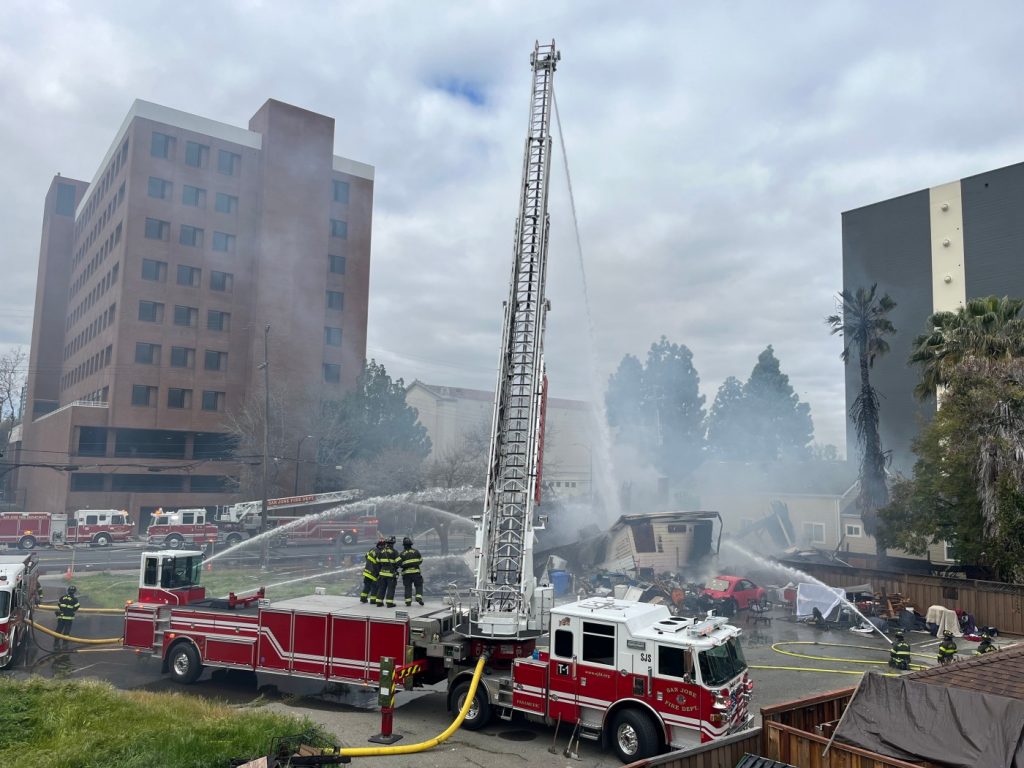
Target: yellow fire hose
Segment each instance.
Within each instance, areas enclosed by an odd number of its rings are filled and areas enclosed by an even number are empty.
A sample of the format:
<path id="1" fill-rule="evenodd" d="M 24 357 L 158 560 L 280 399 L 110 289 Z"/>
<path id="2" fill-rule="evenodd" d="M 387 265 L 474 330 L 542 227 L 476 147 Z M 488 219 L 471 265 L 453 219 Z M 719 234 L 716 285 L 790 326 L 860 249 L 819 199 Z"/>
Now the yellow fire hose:
<path id="1" fill-rule="evenodd" d="M 29 624 L 33 627 L 55 638 L 83 644 L 98 645 L 104 644 L 119 643 L 123 642 L 121 637 L 101 639 L 89 639 L 60 634 L 30 619 Z"/>
<path id="2" fill-rule="evenodd" d="M 465 719 L 473 703 L 480 679 L 485 665 L 486 657 L 482 656 L 477 663 L 466 699 L 456 718 L 446 730 L 434 738 L 419 743 L 396 746 L 370 747 L 349 747 L 340 749 L 338 754 L 351 757 L 362 757 L 410 754 L 425 751 L 442 743 L 458 730 Z"/>
<path id="3" fill-rule="evenodd" d="M 123 614 L 125 609 L 123 607 L 119 608 L 80 608 L 76 611 L 79 613 L 94 613 L 101 614 L 105 613 L 114 614 Z M 59 606 L 51 605 L 41 604 L 35 607 L 44 610 L 57 610 Z"/>
<path id="4" fill-rule="evenodd" d="M 828 661 L 846 663 L 878 665 L 888 665 L 888 661 L 861 660 L 838 657 L 828 657 L 805 654 L 784 650 L 778 646 L 795 645 L 809 645 L 851 648 L 876 651 L 880 651 L 885 649 L 875 647 L 836 643 L 823 643 L 815 641 L 780 641 L 771 646 L 772 650 L 778 653 L 792 657 L 809 659 L 817 661 Z M 819 668 L 798 667 L 775 665 L 749 665 L 749 669 L 777 670 L 855 675 L 863 675 L 862 671 Z M 927 665 L 911 664 L 911 669 L 926 669 Z M 917 653 L 911 655 L 931 659 L 929 655 Z M 899 673 L 882 673 L 888 676 L 899 676 Z"/>

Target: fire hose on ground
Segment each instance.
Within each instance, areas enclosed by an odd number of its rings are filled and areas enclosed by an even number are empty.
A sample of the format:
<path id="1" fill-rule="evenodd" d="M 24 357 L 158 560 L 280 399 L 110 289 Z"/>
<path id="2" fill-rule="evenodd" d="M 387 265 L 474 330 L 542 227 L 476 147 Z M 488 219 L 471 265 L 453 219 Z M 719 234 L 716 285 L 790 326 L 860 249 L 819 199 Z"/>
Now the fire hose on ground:
<path id="1" fill-rule="evenodd" d="M 90 638 L 81 638 L 73 636 L 61 634 L 30 619 L 28 622 L 33 628 L 41 631 L 55 638 L 82 644 L 95 645 L 105 645 L 122 642 L 122 637 L 96 639 Z"/>
<path id="2" fill-rule="evenodd" d="M 868 660 L 821 656 L 800 653 L 784 650 L 779 646 L 796 645 L 810 645 L 878 651 L 885 650 L 877 647 L 837 643 L 823 643 L 815 641 L 781 641 L 773 644 L 771 648 L 774 652 L 792 657 L 809 659 L 817 661 L 825 661 L 855 664 L 882 665 L 888 666 L 888 660 Z M 752 669 L 781 670 L 791 671 L 859 675 L 863 675 L 862 671 L 770 665 L 748 665 Z M 932 659 L 931 655 L 912 652 L 912 656 Z M 910 669 L 925 669 L 928 665 L 916 664 L 911 664 Z M 895 676 L 899 673 L 886 673 Z"/>
<path id="3" fill-rule="evenodd" d="M 76 613 L 116 614 L 123 614 L 125 610 L 124 608 L 79 608 Z M 55 605 L 40 604 L 36 606 L 37 609 L 48 610 L 57 610 L 59 606 Z"/>

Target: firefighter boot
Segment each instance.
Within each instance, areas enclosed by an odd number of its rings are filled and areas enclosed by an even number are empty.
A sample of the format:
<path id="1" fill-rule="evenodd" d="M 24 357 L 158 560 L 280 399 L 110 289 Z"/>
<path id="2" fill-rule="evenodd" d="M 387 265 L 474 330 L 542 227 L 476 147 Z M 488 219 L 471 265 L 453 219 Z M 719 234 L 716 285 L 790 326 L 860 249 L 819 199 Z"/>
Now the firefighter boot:
<path id="1" fill-rule="evenodd" d="M 424 600 L 419 596 L 417 596 L 416 599 L 417 603 L 421 606 L 425 605 L 424 604 Z"/>

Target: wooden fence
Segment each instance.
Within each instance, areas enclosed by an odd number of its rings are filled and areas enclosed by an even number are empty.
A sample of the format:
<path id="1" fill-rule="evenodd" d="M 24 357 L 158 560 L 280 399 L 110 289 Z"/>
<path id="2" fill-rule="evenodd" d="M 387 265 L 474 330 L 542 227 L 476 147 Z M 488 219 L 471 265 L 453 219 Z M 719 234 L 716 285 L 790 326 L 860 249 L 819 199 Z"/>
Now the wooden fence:
<path id="1" fill-rule="evenodd" d="M 899 593 L 921 614 L 925 614 L 931 605 L 941 605 L 951 609 L 960 608 L 973 614 L 978 625 L 998 627 L 1002 633 L 1024 634 L 1024 586 L 985 581 L 910 574 L 827 565 L 795 563 L 787 563 L 832 586 L 841 587 L 870 583 L 876 592 Z"/>
<path id="2" fill-rule="evenodd" d="M 734 768 L 746 753 L 759 754 L 762 746 L 761 728 L 754 728 L 733 735 L 706 745 L 682 751 L 672 752 L 632 763 L 625 768 L 700 768 Z"/>

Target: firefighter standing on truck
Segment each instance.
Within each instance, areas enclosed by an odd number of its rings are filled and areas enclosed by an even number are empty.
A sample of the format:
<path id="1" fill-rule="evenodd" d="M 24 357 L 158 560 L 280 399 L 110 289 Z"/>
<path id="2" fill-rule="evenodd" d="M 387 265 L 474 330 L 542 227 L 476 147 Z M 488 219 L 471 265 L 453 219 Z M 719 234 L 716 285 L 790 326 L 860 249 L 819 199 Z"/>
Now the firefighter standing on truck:
<path id="1" fill-rule="evenodd" d="M 365 555 L 365 562 L 363 572 L 363 583 L 362 590 L 360 594 L 360 603 L 366 603 L 373 597 L 380 568 L 379 558 L 379 554 L 386 544 L 384 539 L 380 538 L 373 549 L 372 547 Z"/>
<path id="2" fill-rule="evenodd" d="M 77 612 L 81 606 L 79 601 L 76 595 L 77 589 L 74 585 L 70 585 L 67 589 L 66 594 L 59 599 L 56 612 L 57 620 L 56 632 L 61 635 L 69 635 L 72 629 L 73 621 Z M 55 638 L 54 643 L 55 650 L 67 642 L 61 638 Z"/>
<path id="3" fill-rule="evenodd" d="M 394 548 L 395 537 L 393 536 L 386 541 L 384 546 L 378 553 L 379 569 L 376 590 L 373 602 L 378 606 L 395 607 L 394 597 L 396 586 L 396 575 L 398 563 L 398 554 Z"/>
<path id="4" fill-rule="evenodd" d="M 414 592 L 416 601 L 420 605 L 424 605 L 422 594 L 423 578 L 420 570 L 423 559 L 421 553 L 413 547 L 413 540 L 407 536 L 403 540 L 403 550 L 399 555 L 399 563 L 401 567 L 404 589 L 405 606 L 411 606 Z"/>

